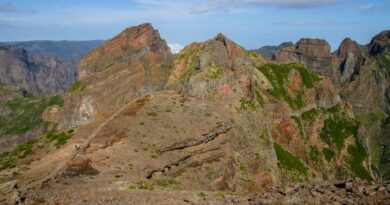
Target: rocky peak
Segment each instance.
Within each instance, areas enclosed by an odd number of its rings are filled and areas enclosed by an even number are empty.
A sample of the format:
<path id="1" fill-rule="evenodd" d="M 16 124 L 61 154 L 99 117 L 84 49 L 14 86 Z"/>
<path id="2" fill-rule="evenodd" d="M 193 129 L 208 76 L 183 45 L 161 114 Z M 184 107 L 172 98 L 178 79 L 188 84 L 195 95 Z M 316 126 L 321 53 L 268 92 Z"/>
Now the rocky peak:
<path id="1" fill-rule="evenodd" d="M 330 46 L 328 42 L 324 40 L 320 39 L 317 39 L 303 38 L 296 43 L 296 46 L 297 52 L 303 55 L 310 57 L 330 57 L 331 55 Z"/>
<path id="2" fill-rule="evenodd" d="M 349 38 L 345 38 L 340 45 L 337 52 L 337 56 L 341 58 L 345 58 L 349 56 L 348 55 L 352 53 L 355 57 L 361 57 L 362 55 L 361 49 L 360 48 L 357 42 L 354 41 Z"/>
<path id="3" fill-rule="evenodd" d="M 124 102 L 128 102 L 148 92 L 159 90 L 163 88 L 171 72 L 173 61 L 173 55 L 167 45 L 166 41 L 161 38 L 159 32 L 153 28 L 151 24 L 147 23 L 132 27 L 127 28 L 122 32 L 102 45 L 93 50 L 80 60 L 80 81 L 77 85 L 81 85 L 71 93 L 69 98 L 65 102 L 65 108 L 69 114 L 64 121 L 64 127 L 77 126 L 90 121 L 98 113 L 109 114 L 123 106 Z"/>
<path id="4" fill-rule="evenodd" d="M 83 78 L 89 74 L 102 71 L 110 67 L 115 63 L 128 61 L 139 58 L 145 54 L 151 52 L 156 54 L 168 62 L 174 57 L 167 45 L 165 40 L 161 39 L 159 32 L 153 28 L 150 22 L 136 26 L 127 28 L 122 32 L 110 40 L 93 50 L 80 60 L 80 78 Z"/>
<path id="5" fill-rule="evenodd" d="M 371 41 L 369 45 L 369 50 L 370 54 L 374 56 L 382 54 L 385 50 L 390 48 L 390 30 L 385 30 L 387 31 L 383 31 L 374 37 Z"/>

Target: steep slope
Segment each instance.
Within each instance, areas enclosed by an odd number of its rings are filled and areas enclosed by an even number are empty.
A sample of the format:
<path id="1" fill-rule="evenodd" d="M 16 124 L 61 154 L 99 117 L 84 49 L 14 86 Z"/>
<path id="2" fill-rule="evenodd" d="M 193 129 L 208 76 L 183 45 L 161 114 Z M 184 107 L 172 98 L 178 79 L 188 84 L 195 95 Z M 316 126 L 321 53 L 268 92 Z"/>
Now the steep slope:
<path id="1" fill-rule="evenodd" d="M 299 182 L 333 180 L 355 177 L 371 181 L 374 177 L 370 169 L 370 156 L 367 152 L 364 129 L 355 117 L 350 103 L 340 98 L 338 91 L 329 77 L 319 75 L 299 63 L 278 64 L 270 63 L 257 54 L 247 51 L 220 33 L 214 39 L 189 45 L 174 57 L 155 29 L 148 23 L 127 29 L 80 60 L 80 80 L 71 87 L 65 98 L 64 108 L 52 112 L 61 115 L 60 123 L 64 131 L 72 126 L 73 137 L 63 146 L 56 149 L 41 150 L 37 145 L 37 153 L 25 156 L 41 159 L 30 164 L 16 163 L 16 167 L 2 172 L 5 182 L 16 180 L 23 195 L 32 203 L 54 202 L 75 204 L 89 202 L 80 200 L 85 196 L 94 201 L 118 199 L 126 200 L 129 194 L 146 203 L 153 201 L 163 193 L 182 193 L 186 196 L 190 193 L 198 193 L 196 198 L 205 198 L 208 193 L 218 193 L 224 197 L 226 193 L 243 194 L 261 192 L 273 186 Z M 325 43 L 316 41 L 314 50 L 310 48 L 311 42 L 306 40 L 297 49 L 323 61 L 331 55 Z M 12 170 L 19 170 L 19 176 L 12 176 Z M 6 190 L 7 183 L 2 183 L 0 189 Z M 152 191 L 147 198 L 142 191 Z M 19 193 L 16 187 L 13 192 Z"/>
<path id="2" fill-rule="evenodd" d="M 11 45 L 24 48 L 28 53 L 35 55 L 55 56 L 57 58 L 64 60 L 75 61 L 79 59 L 90 51 L 104 42 L 103 40 L 79 41 L 47 41 L 43 40 L 41 41 L 32 41 L 10 42 L 0 42 L 0 46 Z"/>
<path id="3" fill-rule="evenodd" d="M 77 67 L 73 62 L 60 60 L 52 56 L 41 56 L 31 55 L 22 48 L 13 46 L 6 46 L 0 47 L 0 59 L 1 63 L 0 68 L 0 80 L 1 82 L 24 88 L 28 91 L 41 95 L 47 94 L 64 93 L 70 85 L 74 83 L 77 77 Z"/>
<path id="4" fill-rule="evenodd" d="M 150 91 L 162 89 L 170 73 L 173 56 L 165 41 L 161 39 L 159 33 L 149 24 L 143 24 L 138 26 L 128 28 L 120 34 L 93 50 L 79 61 L 79 80 L 69 89 L 69 93 L 65 103 L 66 117 L 63 126 L 68 127 L 77 126 L 85 123 L 101 115 L 106 115 L 113 112 L 130 100 L 141 96 L 145 93 Z"/>
<path id="5" fill-rule="evenodd" d="M 383 163 L 388 161 L 388 129 L 389 104 L 389 66 L 389 31 L 384 31 L 374 37 L 369 44 L 364 46 L 360 45 L 348 38 L 344 39 L 340 45 L 336 53 L 330 54 L 329 47 L 325 41 L 313 39 L 303 39 L 299 41 L 292 47 L 283 49 L 274 56 L 273 60 L 280 62 L 300 61 L 306 64 L 313 71 L 330 77 L 337 86 L 340 91 L 341 97 L 351 103 L 354 112 L 359 123 L 362 127 L 364 137 L 362 138 L 364 146 L 369 150 L 371 164 L 371 168 L 377 175 L 381 175 L 388 179 L 388 168 L 383 167 Z M 304 47 L 306 49 L 299 49 Z"/>

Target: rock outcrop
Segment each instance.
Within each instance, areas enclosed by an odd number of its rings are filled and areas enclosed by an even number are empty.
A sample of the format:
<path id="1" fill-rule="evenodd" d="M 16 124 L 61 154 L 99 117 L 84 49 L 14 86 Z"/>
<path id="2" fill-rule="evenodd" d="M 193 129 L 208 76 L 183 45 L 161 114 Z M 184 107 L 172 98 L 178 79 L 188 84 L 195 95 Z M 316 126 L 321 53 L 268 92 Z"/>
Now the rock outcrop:
<path id="1" fill-rule="evenodd" d="M 344 39 L 335 53 L 331 54 L 327 43 L 323 41 L 303 39 L 299 41 L 293 46 L 282 49 L 279 53 L 275 54 L 273 60 L 279 62 L 302 61 L 308 68 L 317 73 L 330 77 L 340 90 L 342 98 L 350 102 L 356 116 L 360 119 L 360 123 L 365 127 L 365 133 L 362 139 L 365 143 L 367 147 L 383 147 L 378 149 L 380 154 L 374 154 L 372 162 L 373 170 L 379 174 L 379 169 L 389 170 L 381 167 L 380 163 L 388 152 L 388 141 L 385 133 L 388 133 L 388 118 L 390 114 L 389 104 L 390 104 L 389 90 L 390 84 L 389 76 L 390 60 L 389 42 L 390 31 L 387 30 L 382 32 L 374 37 L 368 45 L 360 45 L 348 38 Z"/>
<path id="2" fill-rule="evenodd" d="M 173 60 L 173 55 L 166 43 L 165 40 L 161 39 L 159 33 L 149 24 L 143 24 L 138 26 L 125 29 L 122 33 L 93 50 L 81 59 L 79 63 L 80 80 L 73 87 L 65 104 L 65 108 L 68 114 L 66 119 L 63 124 L 66 127 L 71 127 L 86 123 L 99 115 L 106 115 L 113 112 L 128 102 L 148 92 L 162 89 L 170 74 Z"/>
<path id="3" fill-rule="evenodd" d="M 330 46 L 325 40 L 319 39 L 315 39 L 303 38 L 293 45 L 285 47 L 278 52 L 273 55 L 272 60 L 279 62 L 301 62 L 309 68 L 319 74 L 330 77 L 337 76 L 338 74 L 338 70 L 333 68 L 335 63 L 330 50 Z"/>
<path id="4" fill-rule="evenodd" d="M 22 48 L 10 45 L 6 46 L 0 47 L 0 81 L 9 84 L 23 88 L 26 90 L 40 95 L 62 93 L 66 91 L 68 87 L 76 81 L 77 77 L 77 67 L 74 62 L 60 60 L 52 56 L 43 56 L 31 55 Z"/>

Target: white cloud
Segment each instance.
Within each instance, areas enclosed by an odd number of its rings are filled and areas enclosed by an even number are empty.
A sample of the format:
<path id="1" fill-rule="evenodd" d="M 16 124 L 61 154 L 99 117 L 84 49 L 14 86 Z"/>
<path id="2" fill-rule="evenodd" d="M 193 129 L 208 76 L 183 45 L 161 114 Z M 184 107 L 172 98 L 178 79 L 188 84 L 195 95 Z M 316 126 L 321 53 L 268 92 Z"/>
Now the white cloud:
<path id="1" fill-rule="evenodd" d="M 175 54 L 180 52 L 184 47 L 184 46 L 178 43 L 168 43 L 168 45 L 170 48 L 173 54 L 174 52 Z"/>

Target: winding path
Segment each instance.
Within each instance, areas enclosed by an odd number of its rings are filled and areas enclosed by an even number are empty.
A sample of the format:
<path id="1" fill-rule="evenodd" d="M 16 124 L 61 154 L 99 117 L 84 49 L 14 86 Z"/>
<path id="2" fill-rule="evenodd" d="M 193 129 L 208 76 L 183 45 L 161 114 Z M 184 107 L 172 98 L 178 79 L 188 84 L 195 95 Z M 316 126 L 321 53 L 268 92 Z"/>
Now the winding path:
<path id="1" fill-rule="evenodd" d="M 23 192 L 28 190 L 36 186 L 39 186 L 44 183 L 48 181 L 56 176 L 65 168 L 68 163 L 76 157 L 79 153 L 84 151 L 89 145 L 91 141 L 95 138 L 102 128 L 112 121 L 119 114 L 132 103 L 136 102 L 140 98 L 137 98 L 127 103 L 117 110 L 107 118 L 102 121 L 93 131 L 82 143 L 77 151 L 71 144 L 66 147 L 72 151 L 68 152 L 64 151 L 68 156 L 64 156 L 62 160 L 58 163 L 50 164 L 53 168 L 46 172 L 42 172 L 39 168 L 37 171 L 42 173 L 37 174 L 40 175 L 34 179 L 27 180 L 24 182 L 18 183 L 19 191 Z M 11 187 L 5 185 L 10 183 L 8 181 L 0 186 L 1 192 L 6 194 L 12 192 Z"/>

